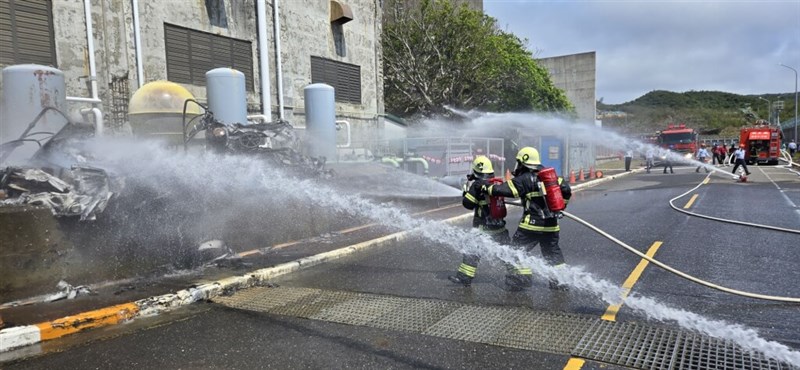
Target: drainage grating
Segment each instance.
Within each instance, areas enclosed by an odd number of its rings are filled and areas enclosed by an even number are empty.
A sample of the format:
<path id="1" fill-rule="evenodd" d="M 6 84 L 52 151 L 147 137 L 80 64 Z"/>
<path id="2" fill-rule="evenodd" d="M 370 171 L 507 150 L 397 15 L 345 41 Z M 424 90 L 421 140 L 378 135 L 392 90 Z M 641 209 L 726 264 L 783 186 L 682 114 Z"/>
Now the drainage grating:
<path id="1" fill-rule="evenodd" d="M 215 297 L 212 301 L 231 307 L 260 312 L 415 333 L 446 338 L 528 350 L 564 354 L 638 369 L 761 369 L 780 370 L 793 368 L 788 365 L 765 358 L 761 353 L 750 353 L 730 342 L 691 332 L 640 323 L 620 323 L 604 321 L 596 317 L 535 311 L 527 308 L 471 305 L 437 300 L 396 297 L 373 294 L 284 287 L 274 288 L 261 287 L 242 290 L 229 297 Z"/>
<path id="2" fill-rule="evenodd" d="M 575 356 L 629 367 L 645 369 L 790 369 L 789 366 L 766 358 L 760 354 L 745 351 L 733 343 L 696 333 L 661 327 L 644 325 L 637 323 L 617 323 L 602 321 L 592 329 L 587 332 L 572 353 Z"/>

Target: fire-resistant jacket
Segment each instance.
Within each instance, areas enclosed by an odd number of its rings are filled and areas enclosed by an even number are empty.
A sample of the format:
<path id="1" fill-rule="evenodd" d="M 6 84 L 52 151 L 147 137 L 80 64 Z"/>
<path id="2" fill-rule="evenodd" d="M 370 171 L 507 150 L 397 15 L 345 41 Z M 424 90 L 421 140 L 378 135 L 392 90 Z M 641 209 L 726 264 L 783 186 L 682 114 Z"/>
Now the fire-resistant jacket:
<path id="1" fill-rule="evenodd" d="M 539 182 L 534 173 L 530 172 L 524 172 L 508 181 L 498 185 L 492 185 L 486 188 L 486 193 L 491 196 L 500 196 L 518 198 L 522 200 L 524 212 L 519 224 L 519 228 L 530 231 L 543 232 L 558 232 L 560 229 L 558 223 L 558 217 L 548 210 L 544 197 L 544 192 L 541 191 Z M 566 205 L 571 197 L 571 189 L 568 182 L 563 181 L 562 176 L 557 179 Z"/>
<path id="2" fill-rule="evenodd" d="M 482 179 L 475 179 L 467 191 L 463 194 L 462 205 L 466 208 L 472 210 L 474 209 L 473 227 L 487 226 L 487 219 L 490 215 L 488 195 L 480 189 L 491 184 L 487 181 Z M 489 228 L 497 228 L 499 223 L 495 222 L 494 225 L 489 225 Z M 504 222 L 499 227 L 504 226 Z"/>

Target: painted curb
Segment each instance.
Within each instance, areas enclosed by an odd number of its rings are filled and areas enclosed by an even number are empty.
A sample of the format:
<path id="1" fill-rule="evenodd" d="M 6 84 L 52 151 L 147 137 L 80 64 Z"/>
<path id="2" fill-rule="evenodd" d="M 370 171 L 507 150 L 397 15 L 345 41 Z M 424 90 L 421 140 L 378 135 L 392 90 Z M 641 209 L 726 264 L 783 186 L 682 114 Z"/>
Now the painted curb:
<path id="1" fill-rule="evenodd" d="M 344 257 L 365 249 L 405 240 L 412 233 L 417 230 L 413 229 L 398 232 L 331 251 L 266 268 L 253 271 L 243 275 L 229 277 L 175 292 L 99 309 L 33 325 L 14 327 L 0 330 L 0 353 L 76 333 L 88 329 L 118 324 L 167 311 L 203 300 L 207 300 L 225 293 L 265 283 L 269 279 Z M 447 223 L 455 223 L 469 219 L 472 212 L 440 221 Z"/>
<path id="2" fill-rule="evenodd" d="M 257 270 L 242 275 L 225 278 L 175 292 L 99 309 L 33 325 L 14 327 L 0 330 L 0 353 L 76 333 L 88 329 L 118 324 L 134 320 L 139 317 L 151 316 L 203 300 L 208 300 L 221 294 L 262 284 L 273 278 L 347 256 L 365 249 L 405 240 L 415 229 L 394 233 L 327 252 L 270 267 Z M 641 168 L 632 171 L 592 180 L 571 187 L 575 192 L 642 171 Z M 470 212 L 440 221 L 447 223 L 457 223 L 468 219 L 474 215 Z"/>

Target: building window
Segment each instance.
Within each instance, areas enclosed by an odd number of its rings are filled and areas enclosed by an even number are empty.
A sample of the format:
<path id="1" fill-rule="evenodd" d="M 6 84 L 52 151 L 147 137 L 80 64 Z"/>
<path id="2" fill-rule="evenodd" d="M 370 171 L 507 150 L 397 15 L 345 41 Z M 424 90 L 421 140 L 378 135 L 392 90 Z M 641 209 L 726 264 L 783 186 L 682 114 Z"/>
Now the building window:
<path id="1" fill-rule="evenodd" d="M 0 0 L 0 65 L 8 65 L 28 63 L 53 66 L 57 66 L 54 38 L 52 11 L 52 2 L 48 0 Z"/>
<path id="2" fill-rule="evenodd" d="M 254 91 L 253 84 L 253 68 L 252 45 L 250 41 L 240 40 L 168 24 L 164 23 L 167 70 L 167 76 L 170 81 L 201 86 L 206 86 L 205 73 L 209 70 L 220 67 L 233 68 L 245 74 L 246 91 Z"/>
<path id="3" fill-rule="evenodd" d="M 225 7 L 224 0 L 205 0 L 205 4 L 207 12 L 211 25 L 224 28 L 228 27 Z"/>
<path id="4" fill-rule="evenodd" d="M 325 83 L 335 88 L 335 100 L 339 102 L 343 102 L 355 104 L 361 104 L 361 83 L 360 66 L 336 61 L 320 57 L 311 56 L 311 75 L 312 83 Z"/>

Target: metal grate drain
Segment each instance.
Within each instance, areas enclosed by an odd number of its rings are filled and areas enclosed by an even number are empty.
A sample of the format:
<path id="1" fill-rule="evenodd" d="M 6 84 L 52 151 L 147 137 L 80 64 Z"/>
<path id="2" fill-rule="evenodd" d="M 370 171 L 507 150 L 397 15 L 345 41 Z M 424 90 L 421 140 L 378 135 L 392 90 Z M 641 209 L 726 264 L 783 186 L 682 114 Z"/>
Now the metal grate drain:
<path id="1" fill-rule="evenodd" d="M 750 353 L 730 342 L 695 333 L 655 326 L 644 325 L 637 323 L 617 323 L 602 321 L 585 334 L 572 353 L 575 356 L 641 369 L 790 369 L 791 367 L 766 358 L 761 353 Z"/>
<path id="2" fill-rule="evenodd" d="M 761 353 L 750 353 L 730 342 L 691 332 L 640 323 L 620 323 L 604 321 L 596 317 L 533 311 L 527 308 L 471 305 L 437 300 L 385 296 L 374 294 L 282 287 L 278 288 L 260 287 L 240 291 L 232 296 L 214 298 L 213 301 L 230 307 L 260 312 L 328 321 L 337 323 L 411 332 L 451 339 L 529 350 L 563 354 L 634 368 L 649 369 L 759 369 L 781 370 L 793 367 L 765 358 Z"/>

